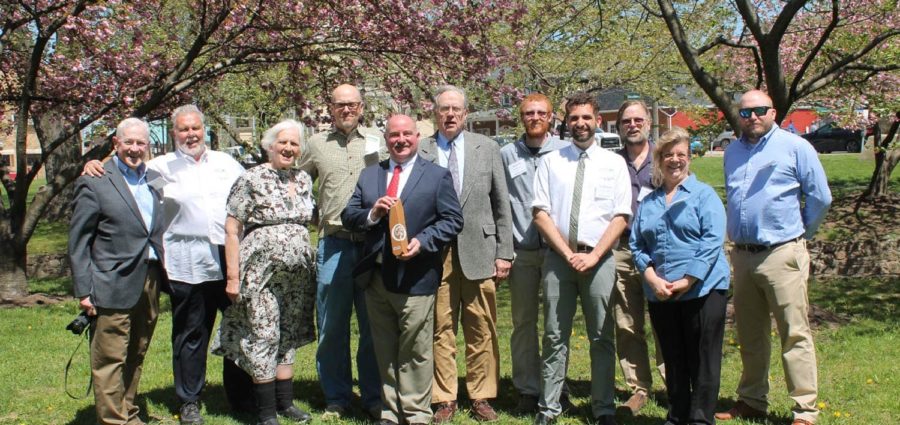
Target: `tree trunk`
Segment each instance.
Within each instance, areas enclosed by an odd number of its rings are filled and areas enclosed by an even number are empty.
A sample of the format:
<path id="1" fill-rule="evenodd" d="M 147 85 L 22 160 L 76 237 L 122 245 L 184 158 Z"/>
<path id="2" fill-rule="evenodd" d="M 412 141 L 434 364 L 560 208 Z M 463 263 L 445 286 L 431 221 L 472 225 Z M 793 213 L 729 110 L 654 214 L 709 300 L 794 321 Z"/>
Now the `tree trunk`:
<path id="1" fill-rule="evenodd" d="M 874 141 L 876 166 L 871 179 L 869 187 L 862 196 L 868 199 L 873 200 L 881 198 L 887 194 L 890 177 L 894 169 L 900 161 L 900 149 L 897 148 L 891 149 L 894 139 L 897 135 L 900 124 L 900 111 L 898 111 L 884 140 L 880 140 L 880 131 L 876 131 L 876 137 Z"/>
<path id="2" fill-rule="evenodd" d="M 900 149 L 896 149 L 883 153 L 884 157 L 880 168 L 875 170 L 876 172 L 872 186 L 872 192 L 870 196 L 873 199 L 878 199 L 884 197 L 888 192 L 888 187 L 891 175 L 893 171 L 900 161 Z"/>
<path id="3" fill-rule="evenodd" d="M 0 301 L 4 301 L 16 299 L 26 296 L 28 293 L 28 288 L 25 269 L 26 263 L 26 253 L 24 247 L 18 247 L 6 231 L 0 237 Z"/>
<path id="4" fill-rule="evenodd" d="M 79 168 L 83 162 L 82 155 L 82 140 L 79 133 L 75 133 L 48 155 L 44 167 L 47 181 L 53 181 L 55 177 L 71 166 Z M 48 150 L 45 141 L 56 141 L 66 130 L 66 124 L 58 114 L 52 112 L 48 112 L 40 115 L 34 114 L 35 129 L 44 150 Z M 44 213 L 43 219 L 52 222 L 63 220 L 68 221 L 71 216 L 71 205 L 74 198 L 74 186 L 70 183 L 51 200 Z"/>

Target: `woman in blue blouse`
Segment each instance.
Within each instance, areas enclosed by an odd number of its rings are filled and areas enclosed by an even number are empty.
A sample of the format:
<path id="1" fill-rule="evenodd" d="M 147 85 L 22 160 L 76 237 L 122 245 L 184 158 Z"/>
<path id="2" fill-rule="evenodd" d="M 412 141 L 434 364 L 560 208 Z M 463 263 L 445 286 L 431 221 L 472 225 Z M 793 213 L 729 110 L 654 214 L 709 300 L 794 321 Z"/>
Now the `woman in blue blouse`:
<path id="1" fill-rule="evenodd" d="M 700 182 L 688 171 L 691 160 L 689 135 L 684 129 L 674 128 L 661 137 L 653 154 L 653 178 L 657 189 L 642 200 L 632 227 L 630 243 L 636 266 L 643 273 L 645 294 L 649 302 L 649 314 L 661 348 L 665 364 L 667 393 L 670 404 L 666 424 L 713 424 L 719 387 L 726 304 L 730 273 L 723 247 L 725 231 L 725 210 L 719 197 L 710 186 Z"/>

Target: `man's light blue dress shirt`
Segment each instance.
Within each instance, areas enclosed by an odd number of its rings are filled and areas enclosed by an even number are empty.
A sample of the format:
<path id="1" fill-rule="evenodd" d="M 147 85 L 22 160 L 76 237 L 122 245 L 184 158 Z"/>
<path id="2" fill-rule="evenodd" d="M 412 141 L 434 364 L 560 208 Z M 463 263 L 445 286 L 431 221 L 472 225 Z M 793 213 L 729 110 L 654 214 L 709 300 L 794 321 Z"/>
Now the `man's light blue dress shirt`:
<path id="1" fill-rule="evenodd" d="M 755 144 L 751 144 L 743 137 L 727 147 L 724 158 L 724 169 L 727 199 L 728 236 L 734 243 L 770 246 L 802 236 L 807 239 L 811 239 L 824 218 L 832 201 L 832 197 L 824 170 L 813 147 L 804 139 L 773 125 L 773 128 Z"/>
<path id="2" fill-rule="evenodd" d="M 115 155 L 114 160 L 131 192 L 140 211 L 141 216 L 148 231 L 152 230 L 152 225 L 154 202 L 153 197 L 146 179 L 146 164 L 142 163 L 138 166 L 136 170 L 129 167 Z M 149 252 L 148 259 L 153 260 L 159 259 L 155 250 L 151 245 Z"/>

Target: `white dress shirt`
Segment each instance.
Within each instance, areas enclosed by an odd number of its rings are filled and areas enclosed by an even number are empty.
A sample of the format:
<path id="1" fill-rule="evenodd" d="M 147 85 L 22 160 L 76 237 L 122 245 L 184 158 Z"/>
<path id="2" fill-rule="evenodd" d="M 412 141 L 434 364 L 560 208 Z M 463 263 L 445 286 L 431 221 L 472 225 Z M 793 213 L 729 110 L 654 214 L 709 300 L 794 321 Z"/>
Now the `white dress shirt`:
<path id="1" fill-rule="evenodd" d="M 593 143 L 586 151 L 581 202 L 579 213 L 577 242 L 592 247 L 597 244 L 613 218 L 618 215 L 631 218 L 631 182 L 625 161 L 621 156 L 603 149 Z M 581 150 L 576 145 L 572 144 L 561 149 L 548 153 L 542 157 L 535 174 L 533 207 L 547 212 L 564 239 L 568 241 L 569 221 L 578 161 Z"/>
<path id="2" fill-rule="evenodd" d="M 401 172 L 398 183 L 397 197 L 399 198 L 412 171 L 417 155 L 413 155 L 412 157 L 408 158 L 406 162 L 400 164 L 401 168 Z M 393 159 L 390 159 L 388 168 L 386 188 L 389 186 L 393 176 L 395 166 L 398 165 Z M 378 222 L 372 219 L 372 211 L 370 210 L 367 221 L 367 225 L 370 227 L 375 225 Z"/>
<path id="3" fill-rule="evenodd" d="M 461 131 L 454 140 L 454 148 L 456 152 L 460 190 L 462 192 L 464 176 L 464 162 L 465 154 L 464 131 Z M 450 147 L 448 139 L 438 131 L 436 139 L 436 144 L 438 149 L 437 164 L 448 169 L 450 152 Z"/>
<path id="4" fill-rule="evenodd" d="M 187 283 L 199 283 L 223 279 L 217 245 L 224 245 L 225 235 L 226 201 L 233 183 L 244 171 L 243 167 L 228 154 L 207 149 L 198 162 L 192 157 L 177 151 L 147 161 L 147 168 L 160 174 L 157 180 L 148 183 L 161 191 L 164 199 L 166 230 L 163 239 L 166 271 L 170 279 Z"/>

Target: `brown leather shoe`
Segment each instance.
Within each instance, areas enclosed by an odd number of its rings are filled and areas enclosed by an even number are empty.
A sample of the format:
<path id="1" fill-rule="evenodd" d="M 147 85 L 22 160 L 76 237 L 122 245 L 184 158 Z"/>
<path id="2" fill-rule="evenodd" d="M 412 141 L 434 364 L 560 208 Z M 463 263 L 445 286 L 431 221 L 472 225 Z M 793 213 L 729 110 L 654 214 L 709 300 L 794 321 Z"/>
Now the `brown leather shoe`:
<path id="1" fill-rule="evenodd" d="M 640 391 L 635 393 L 622 405 L 631 411 L 632 415 L 636 415 L 647 402 L 648 398 L 647 393 L 642 391 Z"/>
<path id="2" fill-rule="evenodd" d="M 498 420 L 498 416 L 494 410 L 490 405 L 486 399 L 481 399 L 477 400 L 473 400 L 471 411 L 475 419 L 482 422 L 490 422 Z"/>
<path id="3" fill-rule="evenodd" d="M 792 423 L 792 425 L 815 425 L 814 422 L 811 422 L 807 420 L 799 418 L 795 418 Z"/>
<path id="4" fill-rule="evenodd" d="M 434 410 L 433 423 L 437 424 L 449 422 L 455 414 L 457 409 L 457 405 L 455 401 L 437 403 L 436 407 Z"/>
<path id="5" fill-rule="evenodd" d="M 715 414 L 716 419 L 725 421 L 739 418 L 744 419 L 762 419 L 766 417 L 766 412 L 751 407 L 739 399 L 732 408 L 725 412 L 720 412 Z"/>

